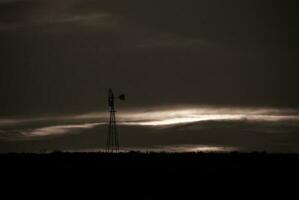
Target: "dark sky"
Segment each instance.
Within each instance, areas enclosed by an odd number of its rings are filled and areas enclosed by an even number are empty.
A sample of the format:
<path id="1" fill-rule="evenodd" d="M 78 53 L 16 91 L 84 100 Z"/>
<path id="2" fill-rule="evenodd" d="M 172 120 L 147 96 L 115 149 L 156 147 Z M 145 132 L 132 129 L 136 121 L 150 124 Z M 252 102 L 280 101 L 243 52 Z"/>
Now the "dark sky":
<path id="1" fill-rule="evenodd" d="M 250 106 L 299 107 L 298 82 L 298 52 L 299 48 L 298 33 L 297 0 L 243 0 L 183 0 L 144 1 L 136 0 L 115 0 L 109 1 L 87 0 L 0 0 L 0 112 L 0 116 L 29 115 L 48 113 L 71 113 L 102 110 L 106 109 L 106 91 L 111 86 L 117 93 L 126 92 L 129 99 L 123 107 L 139 107 L 180 104 L 193 104 Z"/>

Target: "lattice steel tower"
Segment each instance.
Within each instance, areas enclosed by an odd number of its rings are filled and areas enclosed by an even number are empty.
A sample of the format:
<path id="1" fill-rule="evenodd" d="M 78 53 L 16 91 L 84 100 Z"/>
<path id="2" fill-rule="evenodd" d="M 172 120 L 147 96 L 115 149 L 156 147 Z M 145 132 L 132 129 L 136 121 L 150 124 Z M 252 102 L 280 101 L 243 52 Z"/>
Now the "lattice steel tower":
<path id="1" fill-rule="evenodd" d="M 117 99 L 121 100 L 125 100 L 125 95 L 123 94 L 118 97 L 119 98 L 114 97 L 114 95 L 112 89 L 109 89 L 108 92 L 108 104 L 110 111 L 109 109 L 110 114 L 108 132 L 106 148 L 106 152 L 111 153 L 117 153 L 119 150 L 119 145 L 117 129 L 116 124 L 116 118 L 115 114 L 116 112 L 114 104 L 114 100 Z"/>

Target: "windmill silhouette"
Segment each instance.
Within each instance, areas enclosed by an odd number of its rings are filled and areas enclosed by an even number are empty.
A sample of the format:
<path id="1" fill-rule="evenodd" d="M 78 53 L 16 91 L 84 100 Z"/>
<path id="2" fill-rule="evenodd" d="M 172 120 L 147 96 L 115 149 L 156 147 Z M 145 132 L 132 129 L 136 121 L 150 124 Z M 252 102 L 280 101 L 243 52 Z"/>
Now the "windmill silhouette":
<path id="1" fill-rule="evenodd" d="M 119 150 L 119 145 L 117 129 L 116 124 L 116 118 L 115 113 L 116 113 L 114 101 L 117 99 L 124 101 L 125 99 L 125 95 L 123 94 L 117 97 L 114 96 L 112 89 L 109 89 L 108 92 L 108 103 L 110 116 L 109 121 L 108 134 L 107 138 L 106 151 L 108 153 L 117 153 Z"/>

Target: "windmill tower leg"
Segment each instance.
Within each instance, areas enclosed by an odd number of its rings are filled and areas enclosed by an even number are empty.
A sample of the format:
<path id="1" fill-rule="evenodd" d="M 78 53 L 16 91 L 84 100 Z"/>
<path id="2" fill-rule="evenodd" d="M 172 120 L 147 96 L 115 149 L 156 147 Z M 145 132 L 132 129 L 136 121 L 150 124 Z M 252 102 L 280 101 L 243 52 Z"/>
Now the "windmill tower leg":
<path id="1" fill-rule="evenodd" d="M 117 135 L 116 121 L 115 112 L 117 111 L 111 110 L 110 112 L 110 116 L 109 123 L 108 132 L 106 148 L 106 152 L 111 153 L 117 152 L 119 151 L 118 134 Z"/>
<path id="2" fill-rule="evenodd" d="M 113 152 L 118 152 L 119 148 L 118 140 L 118 136 L 117 132 L 116 123 L 115 111 L 114 110 L 112 117 L 113 130 L 112 128 L 113 132 Z"/>
<path id="3" fill-rule="evenodd" d="M 115 98 L 111 88 L 108 91 L 108 103 L 110 110 L 110 114 L 109 123 L 107 140 L 106 147 L 106 152 L 109 153 L 116 153 L 119 151 L 119 147 L 118 136 L 116 125 L 116 118 L 115 113 L 116 113 L 114 105 L 114 100 L 117 99 L 124 101 L 125 99 L 125 95 L 123 94 L 121 95 L 117 98 Z"/>
<path id="4" fill-rule="evenodd" d="M 112 126 L 111 121 L 111 113 L 110 111 L 110 115 L 108 127 L 108 132 L 106 146 L 106 152 L 109 153 L 110 152 L 111 140 L 111 129 L 112 131 L 111 126 Z"/>

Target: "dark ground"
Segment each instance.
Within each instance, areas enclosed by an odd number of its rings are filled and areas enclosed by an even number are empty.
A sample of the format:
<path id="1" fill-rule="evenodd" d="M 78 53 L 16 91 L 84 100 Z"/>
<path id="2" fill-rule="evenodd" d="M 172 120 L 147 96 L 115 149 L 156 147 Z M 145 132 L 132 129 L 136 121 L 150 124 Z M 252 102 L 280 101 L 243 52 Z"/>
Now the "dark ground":
<path id="1" fill-rule="evenodd" d="M 147 154 L 132 152 L 130 153 L 111 154 L 97 153 L 63 153 L 41 154 L 4 154 L 0 155 L 2 191 L 8 192 L 11 196 L 18 195 L 27 196 L 63 198 L 62 194 L 66 194 L 68 198 L 75 196 L 85 199 L 125 199 L 202 199 L 206 197 L 235 198 L 239 199 L 250 198 L 262 198 L 279 197 L 286 199 L 296 194 L 299 175 L 299 155 L 293 154 L 240 153 L 186 153 L 182 154 L 174 153 L 151 153 Z"/>

